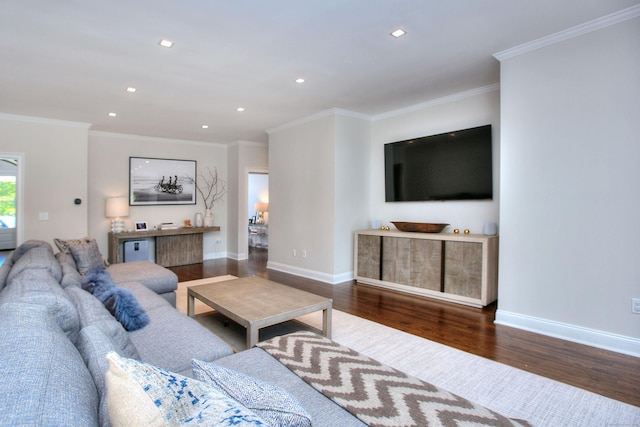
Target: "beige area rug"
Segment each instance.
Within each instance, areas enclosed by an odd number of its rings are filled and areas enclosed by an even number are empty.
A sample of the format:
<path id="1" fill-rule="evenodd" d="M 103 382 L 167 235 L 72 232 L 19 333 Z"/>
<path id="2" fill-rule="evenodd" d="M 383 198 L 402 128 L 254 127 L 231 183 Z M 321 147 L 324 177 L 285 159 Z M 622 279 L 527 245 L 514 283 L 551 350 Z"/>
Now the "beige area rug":
<path id="1" fill-rule="evenodd" d="M 536 426 L 595 426 L 640 426 L 640 408 L 633 406 L 468 353 L 333 309 L 333 340 L 388 365 L 478 403 L 509 417 L 524 419 Z M 233 348 L 244 349 L 245 329 L 231 322 L 229 327 L 225 327 L 220 316 L 215 321 L 204 320 L 208 315 L 213 319 L 216 315 L 201 313 L 195 319 L 228 342 L 234 342 Z M 304 328 L 320 329 L 322 322 L 321 311 L 303 316 L 267 333 L 262 339 Z M 186 312 L 186 290 L 184 290 L 184 304 L 181 311 Z M 234 276 L 221 276 L 219 280 L 230 280 Z M 186 285 L 199 284 L 194 281 Z"/>

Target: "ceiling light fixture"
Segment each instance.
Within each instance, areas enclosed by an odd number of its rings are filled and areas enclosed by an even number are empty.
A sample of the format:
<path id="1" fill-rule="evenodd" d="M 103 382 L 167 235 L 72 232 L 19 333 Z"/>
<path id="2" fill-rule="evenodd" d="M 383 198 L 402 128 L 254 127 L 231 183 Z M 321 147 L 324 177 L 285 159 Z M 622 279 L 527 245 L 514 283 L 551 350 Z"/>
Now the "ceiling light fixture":
<path id="1" fill-rule="evenodd" d="M 245 109 L 244 107 L 238 107 L 237 110 L 238 112 L 242 112 L 246 110 Z"/>
<path id="2" fill-rule="evenodd" d="M 136 92 L 136 88 L 132 87 L 127 87 L 126 91 L 131 93 L 135 93 Z"/>
<path id="3" fill-rule="evenodd" d="M 109 112 L 108 115 L 110 117 L 115 117 L 118 115 L 114 112 Z"/>
<path id="4" fill-rule="evenodd" d="M 161 39 L 159 43 L 162 47 L 170 48 L 173 46 L 174 42 L 166 39 Z"/>
<path id="5" fill-rule="evenodd" d="M 301 78 L 299 78 L 294 81 L 299 84 L 306 82 L 305 81 L 305 79 Z"/>
<path id="6" fill-rule="evenodd" d="M 210 127 L 207 125 L 202 125 L 202 129 L 207 129 Z"/>
<path id="7" fill-rule="evenodd" d="M 401 28 L 399 28 L 390 33 L 393 37 L 398 38 L 403 36 L 407 33 Z"/>

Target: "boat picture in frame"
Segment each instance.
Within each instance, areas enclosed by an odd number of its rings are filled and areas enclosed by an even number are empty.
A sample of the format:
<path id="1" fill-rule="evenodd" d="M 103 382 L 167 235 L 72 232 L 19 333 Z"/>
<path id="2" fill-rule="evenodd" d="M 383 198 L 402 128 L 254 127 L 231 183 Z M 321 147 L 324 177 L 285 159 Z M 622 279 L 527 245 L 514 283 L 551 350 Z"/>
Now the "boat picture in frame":
<path id="1" fill-rule="evenodd" d="M 192 160 L 165 159 L 141 157 L 130 157 L 129 174 L 129 204 L 133 206 L 156 205 L 171 205 L 196 204 L 196 193 L 195 180 L 197 169 L 197 162 Z"/>

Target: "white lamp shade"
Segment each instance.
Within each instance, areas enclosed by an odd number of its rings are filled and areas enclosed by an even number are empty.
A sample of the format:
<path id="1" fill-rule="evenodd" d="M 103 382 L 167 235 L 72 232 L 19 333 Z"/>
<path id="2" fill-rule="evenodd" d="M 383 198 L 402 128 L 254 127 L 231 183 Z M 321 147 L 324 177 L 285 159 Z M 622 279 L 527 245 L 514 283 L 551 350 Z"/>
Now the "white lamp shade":
<path id="1" fill-rule="evenodd" d="M 125 217 L 129 216 L 129 206 L 127 197 L 114 197 L 106 199 L 105 212 L 105 216 L 110 218 Z"/>
<path id="2" fill-rule="evenodd" d="M 268 212 L 268 203 L 260 202 L 259 203 L 255 203 L 254 207 L 256 212 Z"/>

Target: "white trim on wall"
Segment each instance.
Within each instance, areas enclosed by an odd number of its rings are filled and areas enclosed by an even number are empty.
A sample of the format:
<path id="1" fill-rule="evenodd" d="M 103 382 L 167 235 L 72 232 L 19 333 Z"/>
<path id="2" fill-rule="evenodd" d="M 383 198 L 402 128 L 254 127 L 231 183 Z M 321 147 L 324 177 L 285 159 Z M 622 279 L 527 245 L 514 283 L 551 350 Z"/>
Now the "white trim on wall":
<path id="1" fill-rule="evenodd" d="M 525 330 L 531 332 L 578 343 L 621 353 L 637 357 L 640 357 L 640 339 L 605 332 L 564 323 L 549 320 L 497 309 L 494 323 Z"/>
<path id="2" fill-rule="evenodd" d="M 313 270 L 306 269 L 276 262 L 268 261 L 267 264 L 267 269 L 270 269 L 294 275 L 303 277 L 322 282 L 334 285 L 348 281 L 354 280 L 353 272 L 348 272 L 337 275 L 332 275 Z"/>
<path id="3" fill-rule="evenodd" d="M 556 33 L 504 50 L 493 55 L 499 62 L 514 57 L 545 47 L 570 39 L 635 18 L 640 16 L 640 5 L 636 5 L 622 10 L 587 22 Z"/>

